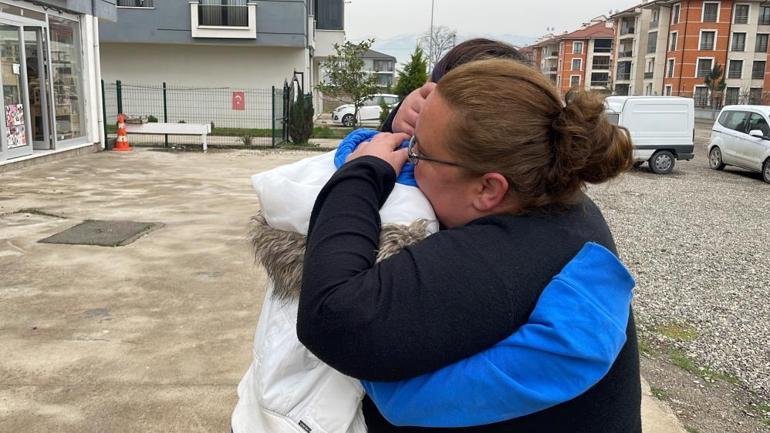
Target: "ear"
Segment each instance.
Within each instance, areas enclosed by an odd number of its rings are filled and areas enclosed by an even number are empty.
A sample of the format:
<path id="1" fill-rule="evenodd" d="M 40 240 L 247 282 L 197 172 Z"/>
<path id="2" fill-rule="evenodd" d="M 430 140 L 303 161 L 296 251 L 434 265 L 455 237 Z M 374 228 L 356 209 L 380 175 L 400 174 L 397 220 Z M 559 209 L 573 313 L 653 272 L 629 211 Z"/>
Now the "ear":
<path id="1" fill-rule="evenodd" d="M 500 206 L 504 204 L 509 188 L 509 184 L 506 178 L 499 173 L 485 173 L 479 180 L 477 187 L 477 192 L 473 202 L 474 208 L 481 212 L 493 212 Z"/>

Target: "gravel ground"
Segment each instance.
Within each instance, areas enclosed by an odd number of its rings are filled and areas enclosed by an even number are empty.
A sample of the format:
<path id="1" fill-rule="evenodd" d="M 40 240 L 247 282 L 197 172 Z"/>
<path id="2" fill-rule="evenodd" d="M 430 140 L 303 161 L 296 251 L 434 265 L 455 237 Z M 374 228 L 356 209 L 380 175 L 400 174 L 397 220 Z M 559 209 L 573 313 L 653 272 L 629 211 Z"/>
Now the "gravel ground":
<path id="1" fill-rule="evenodd" d="M 601 207 L 613 231 L 620 254 L 637 279 L 635 310 L 640 333 L 644 339 L 678 349 L 702 371 L 723 373 L 729 380 L 736 378 L 770 402 L 770 299 L 770 185 L 762 183 L 760 175 L 729 167 L 722 173 L 708 169 L 706 149 L 710 127 L 698 128 L 695 160 L 679 161 L 672 175 L 662 176 L 653 174 L 644 166 L 607 185 L 589 188 L 589 193 Z"/>

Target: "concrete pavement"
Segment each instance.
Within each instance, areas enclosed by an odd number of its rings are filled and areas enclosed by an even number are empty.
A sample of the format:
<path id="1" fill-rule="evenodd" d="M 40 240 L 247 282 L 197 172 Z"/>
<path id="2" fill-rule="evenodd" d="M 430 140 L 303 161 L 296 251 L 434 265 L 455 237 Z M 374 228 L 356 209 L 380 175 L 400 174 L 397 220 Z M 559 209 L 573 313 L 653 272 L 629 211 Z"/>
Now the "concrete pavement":
<path id="1" fill-rule="evenodd" d="M 264 274 L 254 266 L 246 236 L 246 225 L 258 206 L 248 180 L 251 174 L 316 153 L 244 151 L 173 153 L 139 149 L 129 154 L 96 153 L 0 173 L 0 348 L 0 432 L 229 432 L 229 416 L 235 402 L 237 383 L 250 361 L 250 347 L 264 292 Z M 158 222 L 165 226 L 125 247 L 113 248 L 43 244 L 36 242 L 88 219 Z M 684 432 L 666 405 L 650 397 L 647 389 L 643 403 L 646 433 Z"/>

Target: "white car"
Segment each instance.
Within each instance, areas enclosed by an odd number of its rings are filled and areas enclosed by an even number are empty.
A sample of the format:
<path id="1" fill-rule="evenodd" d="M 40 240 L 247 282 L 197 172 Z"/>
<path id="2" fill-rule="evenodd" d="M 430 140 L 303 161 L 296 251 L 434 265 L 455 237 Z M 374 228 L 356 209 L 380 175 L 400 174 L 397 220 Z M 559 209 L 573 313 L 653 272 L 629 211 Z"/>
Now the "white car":
<path id="1" fill-rule="evenodd" d="M 724 107 L 713 127 L 709 147 L 709 167 L 715 170 L 721 170 L 727 165 L 735 166 L 761 173 L 764 181 L 770 184 L 770 124 L 768 120 L 770 113 L 770 106 L 735 105 Z"/>
<path id="2" fill-rule="evenodd" d="M 384 102 L 390 109 L 399 102 L 398 96 L 391 94 L 376 94 L 363 102 L 363 105 L 359 108 L 358 119 L 358 125 L 370 125 L 379 126 L 381 110 L 380 103 Z M 335 109 L 332 113 L 332 121 L 336 124 L 348 127 L 354 126 L 354 113 L 355 109 L 353 104 L 345 104 Z"/>

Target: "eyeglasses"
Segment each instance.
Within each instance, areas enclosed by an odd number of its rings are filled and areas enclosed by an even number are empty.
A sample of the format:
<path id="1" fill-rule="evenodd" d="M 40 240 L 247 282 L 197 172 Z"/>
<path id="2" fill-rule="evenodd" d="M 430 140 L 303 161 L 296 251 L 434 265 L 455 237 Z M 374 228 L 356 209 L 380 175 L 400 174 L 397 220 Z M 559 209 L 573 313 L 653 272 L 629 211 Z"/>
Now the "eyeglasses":
<path id="1" fill-rule="evenodd" d="M 463 168 L 470 170 L 470 168 L 458 163 L 446 161 L 441 160 L 420 155 L 415 151 L 415 146 L 417 143 L 416 136 L 413 136 L 410 140 L 408 146 L 408 156 L 409 162 L 416 166 L 420 160 L 422 160 Z"/>

